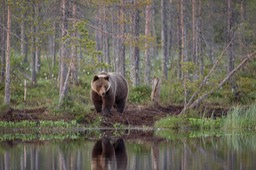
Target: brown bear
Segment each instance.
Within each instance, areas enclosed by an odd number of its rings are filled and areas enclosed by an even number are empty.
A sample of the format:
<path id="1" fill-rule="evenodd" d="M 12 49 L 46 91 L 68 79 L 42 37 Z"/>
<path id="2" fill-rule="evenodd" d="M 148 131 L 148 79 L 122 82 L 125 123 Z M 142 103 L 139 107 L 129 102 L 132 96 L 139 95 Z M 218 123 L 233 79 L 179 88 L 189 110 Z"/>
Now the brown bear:
<path id="1" fill-rule="evenodd" d="M 116 166 L 117 170 L 126 170 L 127 168 L 127 158 L 128 160 L 127 156 L 125 144 L 124 140 L 122 138 L 118 138 L 113 144 L 113 145 L 115 149 L 116 162 Z"/>
<path id="2" fill-rule="evenodd" d="M 101 72 L 94 76 L 94 77 L 91 83 L 91 98 L 95 108 L 97 112 L 102 113 L 104 114 L 102 115 L 106 115 L 111 113 L 111 109 L 112 107 L 116 108 L 119 113 L 122 113 L 124 110 L 126 105 L 128 93 L 128 84 L 126 80 L 121 74 L 113 72 L 111 73 Z"/>
<path id="3" fill-rule="evenodd" d="M 121 170 L 126 170 L 127 168 L 127 163 L 128 161 L 126 149 L 124 140 L 121 138 L 117 139 L 112 145 L 111 140 L 111 139 L 106 137 L 102 137 L 104 138 L 98 140 L 94 145 L 92 150 L 92 154 L 91 169 L 94 170 L 116 170 L 114 169 Z"/>
<path id="4" fill-rule="evenodd" d="M 113 146 L 110 141 L 110 139 L 104 137 L 104 138 L 97 141 L 96 142 L 93 148 L 92 152 L 92 156 L 91 169 L 94 170 L 115 170 L 116 168 L 115 148 Z"/>

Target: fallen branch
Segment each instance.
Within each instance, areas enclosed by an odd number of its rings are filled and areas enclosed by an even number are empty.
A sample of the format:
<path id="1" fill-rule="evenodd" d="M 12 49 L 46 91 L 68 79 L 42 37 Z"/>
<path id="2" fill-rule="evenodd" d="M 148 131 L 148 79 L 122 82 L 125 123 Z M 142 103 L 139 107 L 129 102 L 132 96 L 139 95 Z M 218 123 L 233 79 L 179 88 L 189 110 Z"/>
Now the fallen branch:
<path id="1" fill-rule="evenodd" d="M 204 94 L 194 101 L 193 103 L 191 101 L 193 100 L 190 100 L 190 103 L 188 103 L 187 107 L 184 107 L 185 109 L 182 110 L 180 114 L 181 114 L 185 113 L 186 109 L 187 108 L 191 108 L 190 109 L 195 107 L 199 105 L 203 99 L 204 99 L 213 93 L 217 90 L 225 83 L 229 80 L 231 76 L 243 66 L 247 63 L 248 60 L 254 57 L 255 57 L 256 53 L 256 51 L 254 51 L 254 52 L 250 54 L 235 68 L 221 81 L 217 87 L 213 88 L 209 92 Z M 201 88 L 201 84 L 200 86 L 199 89 L 196 93 L 195 92 L 191 98 L 195 96 L 195 94 L 197 95 L 200 91 L 203 86 Z M 210 72 L 211 72 L 210 70 L 209 74 Z M 208 75 L 206 77 L 209 75 L 208 73 Z M 206 78 L 205 80 L 207 80 Z M 190 104 L 191 102 L 192 104 Z"/>
<path id="2" fill-rule="evenodd" d="M 184 114 L 186 110 L 192 102 L 193 100 L 201 91 L 209 78 L 214 71 L 218 64 L 220 60 L 223 56 L 231 44 L 231 43 L 233 39 L 232 39 L 222 52 L 217 58 L 215 62 L 209 72 L 204 78 L 203 80 L 199 86 L 198 90 L 192 94 L 192 95 L 188 102 L 184 104 L 184 108 L 182 112 L 181 111 L 181 115 L 183 112 Z"/>
<path id="3" fill-rule="evenodd" d="M 218 57 L 215 62 L 214 64 L 207 75 L 205 76 L 203 81 L 201 83 L 198 89 L 191 97 L 187 103 L 187 106 L 189 106 L 195 97 L 196 96 L 199 94 L 209 78 L 214 71 L 217 66 L 217 64 L 218 64 L 220 60 L 223 56 L 229 47 L 232 41 L 230 41 L 230 42 L 223 51 Z"/>

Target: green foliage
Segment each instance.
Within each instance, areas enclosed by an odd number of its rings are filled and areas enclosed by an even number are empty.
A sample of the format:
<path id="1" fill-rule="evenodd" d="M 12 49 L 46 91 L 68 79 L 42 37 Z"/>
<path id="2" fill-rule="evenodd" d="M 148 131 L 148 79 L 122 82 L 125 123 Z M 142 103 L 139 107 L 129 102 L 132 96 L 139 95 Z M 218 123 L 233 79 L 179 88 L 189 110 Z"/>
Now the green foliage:
<path id="1" fill-rule="evenodd" d="M 76 121 L 66 122 L 62 120 L 56 121 L 31 121 L 23 120 L 25 121 L 15 122 L 0 121 L 0 127 L 3 128 L 36 128 L 34 127 L 41 128 L 53 128 L 51 127 L 58 128 L 66 128 L 77 127 L 78 125 Z"/>
<path id="2" fill-rule="evenodd" d="M 151 88 L 148 86 L 142 85 L 144 86 L 138 86 L 131 89 L 130 88 L 129 97 L 128 99 L 130 103 L 143 104 L 145 104 L 149 102 L 150 100 Z"/>
<path id="3" fill-rule="evenodd" d="M 237 81 L 238 88 L 238 92 L 236 97 L 236 101 L 237 100 L 243 104 L 250 103 L 250 101 L 252 101 L 256 100 L 256 80 L 255 78 L 243 77 L 239 77 Z"/>
<path id="4" fill-rule="evenodd" d="M 57 88 L 54 82 L 49 80 L 41 79 L 39 79 L 36 86 L 31 86 L 29 82 L 30 81 L 28 81 L 26 89 L 27 89 L 26 101 L 24 101 L 24 94 L 25 88 L 23 83 L 21 82 L 18 86 L 14 84 L 12 86 L 12 96 L 11 101 L 12 99 L 12 104 L 15 105 L 16 109 L 18 107 L 23 108 L 28 106 L 33 107 L 37 107 L 37 106 L 41 107 L 50 106 L 56 96 L 58 96 L 58 93 Z"/>
<path id="5" fill-rule="evenodd" d="M 183 86 L 181 81 L 177 81 L 179 82 L 175 82 L 170 85 L 172 86 L 168 86 L 168 84 L 163 84 L 162 88 L 163 90 L 162 92 L 161 90 L 161 99 L 165 99 L 166 94 L 168 94 L 167 90 L 164 90 L 170 88 L 168 89 L 170 89 L 169 96 L 170 94 L 170 101 L 175 102 L 173 103 L 178 103 L 183 102 L 184 90 Z"/>
<path id="6" fill-rule="evenodd" d="M 96 42 L 90 39 L 89 34 L 86 26 L 87 22 L 85 21 L 78 21 L 80 22 L 76 22 L 75 28 L 78 32 L 82 38 L 78 39 L 77 40 L 77 44 L 78 42 L 80 46 L 81 45 L 85 47 L 84 49 L 86 50 L 86 54 L 90 56 L 95 59 L 98 55 L 102 55 L 102 52 L 98 51 L 95 50 L 95 48 Z"/>
<path id="7" fill-rule="evenodd" d="M 89 74 L 84 76 L 83 76 L 80 78 L 79 85 L 70 84 L 69 87 L 69 92 L 65 98 L 61 107 L 56 109 L 56 108 L 58 105 L 58 99 L 59 101 L 58 94 L 55 98 L 55 99 L 52 110 L 53 109 L 55 113 L 65 113 L 63 112 L 69 113 L 74 116 L 77 121 L 81 122 L 85 119 L 86 115 L 91 114 L 92 104 L 91 106 L 90 91 L 91 87 L 90 86 L 91 78 L 91 74 Z"/>
<path id="8" fill-rule="evenodd" d="M 58 107 L 58 97 L 56 97 L 55 101 L 54 99 L 54 103 L 53 103 L 51 108 L 49 108 L 52 112 L 60 114 L 64 113 L 68 113 L 74 116 L 80 121 L 81 117 L 83 117 L 87 114 L 91 113 L 90 108 L 91 107 L 87 104 L 82 102 L 81 99 L 77 98 L 75 98 L 74 94 L 69 94 L 64 100 L 62 106 L 60 107 Z"/>
<path id="9" fill-rule="evenodd" d="M 89 128 L 96 128 L 100 127 L 101 123 L 105 120 L 104 119 L 102 116 L 100 116 L 96 117 L 96 118 L 93 123 L 92 121 L 91 124 L 90 123 Z M 99 132 L 99 134 L 100 134 L 100 133 Z"/>
<path id="10" fill-rule="evenodd" d="M 3 103 L 5 102 L 1 102 L 2 104 L 0 106 L 0 116 L 1 114 L 1 113 L 5 113 L 7 110 L 8 112 L 9 106 L 5 104 Z"/>
<path id="11" fill-rule="evenodd" d="M 212 119 L 214 118 L 196 117 L 191 117 L 191 115 L 189 116 L 169 116 L 165 118 L 161 119 L 155 123 L 155 125 L 156 127 L 172 129 L 173 130 L 185 130 L 183 129 L 190 130 L 209 130 L 220 129 L 222 124 L 222 119 L 220 118 Z"/>
<path id="12" fill-rule="evenodd" d="M 146 48 L 145 44 L 146 44 L 147 42 L 148 46 L 153 47 L 151 46 L 156 46 L 156 38 L 157 37 L 153 36 L 140 35 L 139 38 L 132 36 L 134 35 L 128 34 L 126 36 L 125 42 L 124 42 L 126 46 L 138 47 L 141 50 L 145 50 Z"/>
<path id="13" fill-rule="evenodd" d="M 38 135 L 39 131 L 37 128 L 37 132 L 32 133 L 31 131 L 29 134 L 17 133 L 4 134 L 0 136 L 0 141 L 14 141 L 18 140 L 25 141 L 30 141 L 37 140 L 43 141 L 56 140 L 73 139 L 77 139 L 81 136 L 80 135 L 79 133 L 72 133 L 68 130 L 69 131 L 63 131 L 63 128 L 62 131 L 57 131 L 57 133 L 52 130 L 47 131 L 49 132 L 45 132 L 43 133 L 40 129 L 40 136 Z"/>
<path id="14" fill-rule="evenodd" d="M 195 63 L 193 62 L 183 62 L 181 63 L 183 72 L 187 72 L 190 73 L 191 72 L 192 73 L 196 71 L 198 69 Z"/>
<path id="15" fill-rule="evenodd" d="M 202 117 L 203 118 L 189 118 L 189 122 L 192 128 L 193 126 L 193 129 L 203 129 L 203 130 L 207 129 L 209 130 L 220 129 L 222 121 L 222 119 L 220 118 L 214 119 L 210 118 L 206 118 Z"/>
<path id="16" fill-rule="evenodd" d="M 187 118 L 183 116 L 168 116 L 168 117 L 161 119 L 155 123 L 155 125 L 156 127 L 165 128 L 180 130 L 184 128 L 187 128 L 189 124 L 189 122 L 188 118 Z"/>
<path id="17" fill-rule="evenodd" d="M 223 128 L 228 129 L 234 129 L 245 130 L 243 129 L 252 130 L 256 131 L 256 105 L 250 105 L 252 106 L 244 107 L 236 107 L 228 112 L 227 116 L 224 120 L 224 123 Z"/>
<path id="18" fill-rule="evenodd" d="M 172 91 L 171 87 L 173 87 L 168 85 L 169 84 L 163 83 L 162 82 L 160 89 L 160 102 L 164 104 L 169 104 L 171 102 L 175 101 L 174 97 L 176 96 L 171 95 L 171 89 Z"/>
<path id="19" fill-rule="evenodd" d="M 28 63 L 23 63 L 24 57 L 16 53 L 20 50 L 20 42 L 13 38 L 11 41 L 12 46 L 11 57 L 11 106 L 17 108 L 46 107 L 55 113 L 61 114 L 67 112 L 75 116 L 80 123 L 87 115 L 91 113 L 90 96 L 90 83 L 92 74 L 100 68 L 107 70 L 114 66 L 103 63 L 99 60 L 103 55 L 103 52 L 95 50 L 94 31 L 89 30 L 90 21 L 94 15 L 88 15 L 85 21 L 85 13 L 79 13 L 79 20 L 74 19 L 68 22 L 68 30 L 63 38 L 59 34 L 59 21 L 57 16 L 44 15 L 47 8 L 53 10 L 51 1 L 37 1 L 32 3 L 25 1 L 17 1 L 12 8 L 13 15 L 17 17 L 12 22 L 14 35 L 20 35 L 20 25 L 21 21 L 26 21 L 25 31 L 26 41 L 28 48 Z M 183 79 L 177 76 L 179 60 L 179 54 L 178 44 L 172 44 L 170 63 L 168 62 L 169 71 L 168 75 L 171 80 L 162 80 L 160 96 L 160 102 L 165 104 L 174 103 L 184 103 L 184 88 L 186 88 L 187 94 L 187 100 L 197 90 L 202 79 L 210 70 L 216 57 L 222 52 L 222 48 L 226 46 L 225 35 L 226 27 L 223 26 L 222 13 L 226 8 L 220 1 L 212 3 L 214 11 L 218 9 L 213 15 L 210 10 L 203 18 L 212 20 L 209 26 L 209 33 L 205 35 L 214 50 L 209 52 L 212 56 L 206 56 L 207 51 L 203 44 L 199 54 L 197 63 L 189 61 L 181 62 L 183 72 L 187 74 L 186 87 L 183 86 Z M 61 108 L 56 109 L 59 98 L 59 92 L 58 81 L 59 67 L 57 62 L 55 67 L 52 67 L 52 57 L 48 55 L 49 37 L 53 36 L 57 38 L 61 37 L 65 44 L 65 52 L 70 54 L 70 48 L 75 47 L 79 56 L 79 69 L 78 74 L 79 84 L 75 85 L 69 82 L 68 88 L 68 93 Z M 256 62 L 255 59 L 249 62 L 238 75 L 234 75 L 237 87 L 237 93 L 234 95 L 228 83 L 208 97 L 204 102 L 219 105 L 244 104 L 253 103 L 256 99 L 256 82 L 255 77 Z M 249 0 L 246 4 L 247 20 L 237 25 L 234 31 L 241 34 L 241 37 L 234 39 L 232 51 L 236 54 L 244 53 L 246 52 L 237 48 L 241 38 L 242 44 L 248 48 L 246 51 L 252 51 L 255 45 L 254 26 L 254 20 L 255 3 Z M 161 32 L 159 27 L 161 20 L 156 20 L 155 24 L 156 28 L 154 36 L 147 36 L 140 33 L 139 37 L 134 37 L 133 33 L 129 31 L 122 36 L 115 32 L 112 34 L 104 34 L 104 37 L 110 38 L 109 42 L 119 37 L 124 38 L 126 46 L 131 47 L 138 46 L 141 50 L 145 50 L 145 44 L 149 44 L 150 48 L 158 46 L 158 54 L 162 54 L 161 37 Z M 31 75 L 31 55 L 34 50 L 31 41 L 35 35 L 31 29 L 34 26 L 40 26 L 39 31 L 36 35 L 38 39 L 35 46 L 40 47 L 41 56 L 40 71 L 37 75 L 37 82 L 36 86 L 32 86 L 29 79 Z M 223 56 L 213 74 L 209 79 L 199 96 L 217 86 L 220 81 L 226 76 L 227 71 L 228 57 Z M 135 88 L 131 88 L 128 100 L 130 103 L 141 104 L 146 104 L 150 102 L 150 98 L 151 88 L 147 86 L 140 86 Z M 162 76 L 161 68 L 162 60 L 162 56 L 152 55 L 152 71 L 158 78 Z M 119 1 L 108 0 L 103 2 L 98 0 L 93 5 L 93 12 L 98 7 L 118 5 Z M 105 16 L 106 25 L 111 22 L 115 24 L 119 23 L 132 22 L 125 17 L 117 17 L 118 21 L 112 21 L 113 17 Z M 211 124 L 209 120 L 196 120 L 192 119 L 187 121 L 200 127 L 207 123 Z M 4 95 L 4 83 L 0 82 L 0 103 L 3 103 Z M 137 9 L 144 8 L 150 1 L 141 1 L 136 4 Z M 26 101 L 24 101 L 24 80 L 28 80 Z M 40 5 L 39 15 L 34 16 L 34 10 L 31 9 Z M 188 47 L 185 51 L 191 52 L 191 42 L 188 42 Z M 110 50 L 111 60 L 115 62 L 115 56 L 112 56 L 114 52 Z M 61 39 L 56 40 L 56 51 L 58 49 Z M 235 64 L 236 66 L 242 58 L 236 57 Z M 235 3 L 235 11 L 239 10 L 239 3 Z M 208 9 L 207 5 L 203 3 L 201 9 Z M 109 43 L 109 49 L 115 48 L 114 44 Z M 190 37 L 191 29 L 192 28 L 188 27 L 188 37 Z M 141 67 L 146 65 L 141 57 Z M 144 23 L 145 19 L 141 14 L 141 23 Z M 126 4 L 128 9 L 136 6 Z M 65 60 L 66 64 L 70 64 L 70 58 Z M 202 66 L 204 73 L 200 75 L 200 68 Z M 5 106 L 1 106 L 0 111 L 5 111 Z M 104 28 L 102 32 L 110 32 Z M 140 68 L 142 74 L 145 68 Z M 19 14 L 24 14 L 24 16 L 20 18 Z M 57 27 L 53 27 L 53 20 Z M 87 5 L 82 3 L 81 5 L 87 7 Z M 73 36 L 75 32 L 78 36 Z M 0 7 L 3 11 L 4 6 Z M 113 10 L 112 12 L 121 12 Z"/>
<path id="20" fill-rule="evenodd" d="M 58 72 L 58 66 L 52 69 L 52 65 L 48 63 L 48 58 L 43 57 L 41 60 L 41 70 L 39 74 L 37 74 L 37 83 L 35 86 L 31 86 L 31 82 L 27 79 L 25 75 L 30 76 L 30 66 L 26 64 L 22 63 L 21 57 L 13 55 L 12 63 L 12 67 L 11 96 L 11 107 L 21 109 L 25 109 L 41 107 L 47 107 L 51 114 L 58 114 L 69 113 L 75 117 L 79 121 L 84 118 L 87 114 L 91 113 L 90 100 L 90 83 L 92 75 L 91 72 L 84 70 L 84 74 L 78 77 L 79 81 L 79 85 L 75 85 L 70 82 L 69 87 L 69 92 L 66 97 L 63 106 L 57 109 L 59 97 L 59 87 L 57 86 Z M 0 102 L 4 97 L 4 84 L 0 84 L 1 89 L 0 94 L 1 97 Z M 24 93 L 25 89 L 24 84 L 24 80 L 26 80 L 27 84 L 26 88 L 27 92 L 26 97 L 26 101 L 24 101 Z"/>
<path id="21" fill-rule="evenodd" d="M 190 116 L 169 116 L 165 118 L 161 119 L 155 123 L 155 127 L 161 128 L 165 128 L 173 130 L 182 130 L 186 129 L 193 130 L 213 130 L 211 131 L 218 130 L 238 130 L 242 131 L 245 130 L 256 131 L 256 105 L 250 105 L 252 106 L 244 107 L 236 107 L 228 112 L 226 117 L 217 118 L 213 118 L 199 117 L 188 115 Z"/>
<path id="22" fill-rule="evenodd" d="M 23 68 L 27 66 L 28 65 L 24 65 L 23 61 L 22 56 L 15 54 L 16 53 L 12 50 L 11 49 L 10 61 L 10 65 L 15 68 L 19 68 L 23 67 Z"/>

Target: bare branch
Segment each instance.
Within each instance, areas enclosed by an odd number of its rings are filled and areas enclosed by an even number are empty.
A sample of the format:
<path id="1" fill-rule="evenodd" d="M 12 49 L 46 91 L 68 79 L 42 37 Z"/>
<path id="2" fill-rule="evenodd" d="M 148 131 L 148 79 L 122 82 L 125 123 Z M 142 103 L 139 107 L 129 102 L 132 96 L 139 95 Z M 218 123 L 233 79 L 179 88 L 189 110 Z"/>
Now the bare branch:
<path id="1" fill-rule="evenodd" d="M 183 111 L 182 110 L 181 114 L 185 113 L 186 110 L 192 102 L 195 97 L 199 94 L 209 78 L 212 74 L 217 66 L 220 60 L 223 56 L 231 44 L 234 38 L 233 38 L 225 48 L 222 52 L 217 58 L 215 62 L 209 72 L 204 78 L 199 87 L 197 91 L 193 93 L 193 94 L 189 100 L 185 105 Z"/>
<path id="2" fill-rule="evenodd" d="M 212 90 L 207 93 L 206 93 L 201 96 L 190 105 L 189 104 L 188 108 L 193 108 L 197 106 L 198 106 L 198 103 L 199 105 L 201 101 L 210 95 L 217 90 L 232 77 L 234 73 L 235 73 L 248 62 L 248 60 L 254 57 L 255 57 L 256 53 L 256 51 L 255 51 L 252 53 L 247 55 L 247 57 L 235 68 L 219 83 L 219 85 L 214 88 L 212 88 Z M 184 110 L 180 113 L 182 114 L 186 111 Z"/>

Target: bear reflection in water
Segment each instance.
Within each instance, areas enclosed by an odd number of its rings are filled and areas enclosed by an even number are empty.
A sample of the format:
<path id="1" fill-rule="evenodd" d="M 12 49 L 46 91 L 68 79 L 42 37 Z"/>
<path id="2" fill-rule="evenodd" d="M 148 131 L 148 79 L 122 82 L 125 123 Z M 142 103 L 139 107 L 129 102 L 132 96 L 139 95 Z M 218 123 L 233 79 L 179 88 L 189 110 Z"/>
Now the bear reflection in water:
<path id="1" fill-rule="evenodd" d="M 91 169 L 94 170 L 126 170 L 127 168 L 127 155 L 124 140 L 121 138 L 117 139 L 115 142 L 111 143 L 111 140 L 108 138 L 103 138 L 99 140 L 95 142 L 95 144 L 92 151 L 92 156 Z"/>

